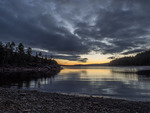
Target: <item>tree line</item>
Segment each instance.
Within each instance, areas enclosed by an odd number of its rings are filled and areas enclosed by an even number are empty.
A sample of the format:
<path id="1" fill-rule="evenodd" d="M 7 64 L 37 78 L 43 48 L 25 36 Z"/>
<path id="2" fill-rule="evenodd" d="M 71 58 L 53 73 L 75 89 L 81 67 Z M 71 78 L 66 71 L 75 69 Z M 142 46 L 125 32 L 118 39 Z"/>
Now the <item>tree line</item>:
<path id="1" fill-rule="evenodd" d="M 43 57 L 42 52 L 36 53 L 36 54 L 34 57 L 32 54 L 32 48 L 30 47 L 29 46 L 26 50 L 23 44 L 21 43 L 20 43 L 16 46 L 17 45 L 13 42 L 9 42 L 5 44 L 4 45 L 1 41 L 0 43 L 0 67 L 18 66 L 35 66 L 52 65 L 58 65 L 56 61 L 52 59 L 48 59 L 46 55 L 44 56 L 46 57 Z"/>
<path id="2" fill-rule="evenodd" d="M 136 56 L 126 57 L 118 58 L 114 60 L 113 60 L 108 64 L 111 66 L 150 66 L 150 50 L 148 50 L 137 54 Z"/>

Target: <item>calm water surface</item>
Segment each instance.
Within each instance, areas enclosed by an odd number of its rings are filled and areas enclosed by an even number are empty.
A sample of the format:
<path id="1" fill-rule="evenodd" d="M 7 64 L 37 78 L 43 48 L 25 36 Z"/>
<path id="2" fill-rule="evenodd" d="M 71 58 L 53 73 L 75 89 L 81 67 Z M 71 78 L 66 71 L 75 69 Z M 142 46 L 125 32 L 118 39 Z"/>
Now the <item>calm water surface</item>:
<path id="1" fill-rule="evenodd" d="M 36 89 L 41 91 L 52 92 L 57 92 L 73 94 L 89 95 L 100 96 L 104 96 L 114 98 L 121 98 L 133 100 L 144 101 L 150 101 L 150 75 L 149 71 L 147 72 L 141 70 L 150 70 L 150 67 L 108 67 L 96 66 L 97 67 L 82 66 L 81 67 L 77 66 L 75 67 L 64 67 L 64 68 L 61 72 L 54 76 L 50 77 L 43 77 L 19 80 L 18 81 L 18 82 L 13 81 L 13 83 L 8 83 L 6 84 L 5 82 L 1 84 L 1 87 L 19 88 L 26 89 Z M 142 71 L 143 72 L 138 72 L 138 71 Z"/>

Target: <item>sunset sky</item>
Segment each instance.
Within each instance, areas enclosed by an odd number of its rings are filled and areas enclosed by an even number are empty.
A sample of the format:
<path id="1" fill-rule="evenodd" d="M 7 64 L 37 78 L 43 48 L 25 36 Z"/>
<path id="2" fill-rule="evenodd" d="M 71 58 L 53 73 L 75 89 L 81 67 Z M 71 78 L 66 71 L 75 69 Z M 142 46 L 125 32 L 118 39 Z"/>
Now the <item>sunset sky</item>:
<path id="1" fill-rule="evenodd" d="M 0 0 L 0 41 L 5 42 L 9 42 L 13 41 L 17 43 L 21 42 L 27 47 L 32 47 L 34 51 L 42 51 L 44 55 L 52 56 L 57 59 L 60 64 L 75 64 L 104 63 L 108 62 L 113 58 L 120 57 L 126 55 L 133 55 L 136 53 L 149 49 L 150 45 L 150 0 Z"/>

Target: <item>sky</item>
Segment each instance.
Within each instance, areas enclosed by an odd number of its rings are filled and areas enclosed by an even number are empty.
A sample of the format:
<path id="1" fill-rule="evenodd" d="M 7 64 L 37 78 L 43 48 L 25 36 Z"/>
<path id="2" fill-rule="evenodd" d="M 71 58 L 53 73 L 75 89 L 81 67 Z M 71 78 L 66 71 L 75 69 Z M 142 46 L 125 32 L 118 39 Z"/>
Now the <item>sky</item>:
<path id="1" fill-rule="evenodd" d="M 128 55 L 133 55 L 139 52 L 149 49 L 150 45 L 150 0 L 0 0 L 0 41 L 5 42 L 9 42 L 13 41 L 17 43 L 21 42 L 27 47 L 32 47 L 34 51 L 42 51 L 44 55 L 52 56 L 61 64 L 79 64 L 100 63 L 104 63 L 108 62 L 114 58 L 123 56 Z"/>

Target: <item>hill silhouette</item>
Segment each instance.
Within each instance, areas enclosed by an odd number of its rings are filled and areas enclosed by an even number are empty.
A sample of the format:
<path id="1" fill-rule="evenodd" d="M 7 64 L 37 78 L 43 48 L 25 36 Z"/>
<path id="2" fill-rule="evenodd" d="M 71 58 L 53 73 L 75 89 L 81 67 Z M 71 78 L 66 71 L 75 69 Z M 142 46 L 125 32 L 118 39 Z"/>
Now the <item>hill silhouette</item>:
<path id="1" fill-rule="evenodd" d="M 48 65 L 58 65 L 58 64 L 55 60 L 51 59 L 48 59 L 46 55 L 45 54 L 44 58 L 41 52 L 35 54 L 37 55 L 33 56 L 32 55 L 32 48 L 28 47 L 29 48 L 25 49 L 23 44 L 21 43 L 20 42 L 18 46 L 15 46 L 17 45 L 13 42 L 9 42 L 4 45 L 1 41 L 0 44 L 0 67 L 42 67 Z"/>
<path id="2" fill-rule="evenodd" d="M 126 57 L 118 58 L 113 60 L 108 64 L 111 66 L 150 66 L 150 50 L 149 50 L 139 53 L 135 56 Z"/>

